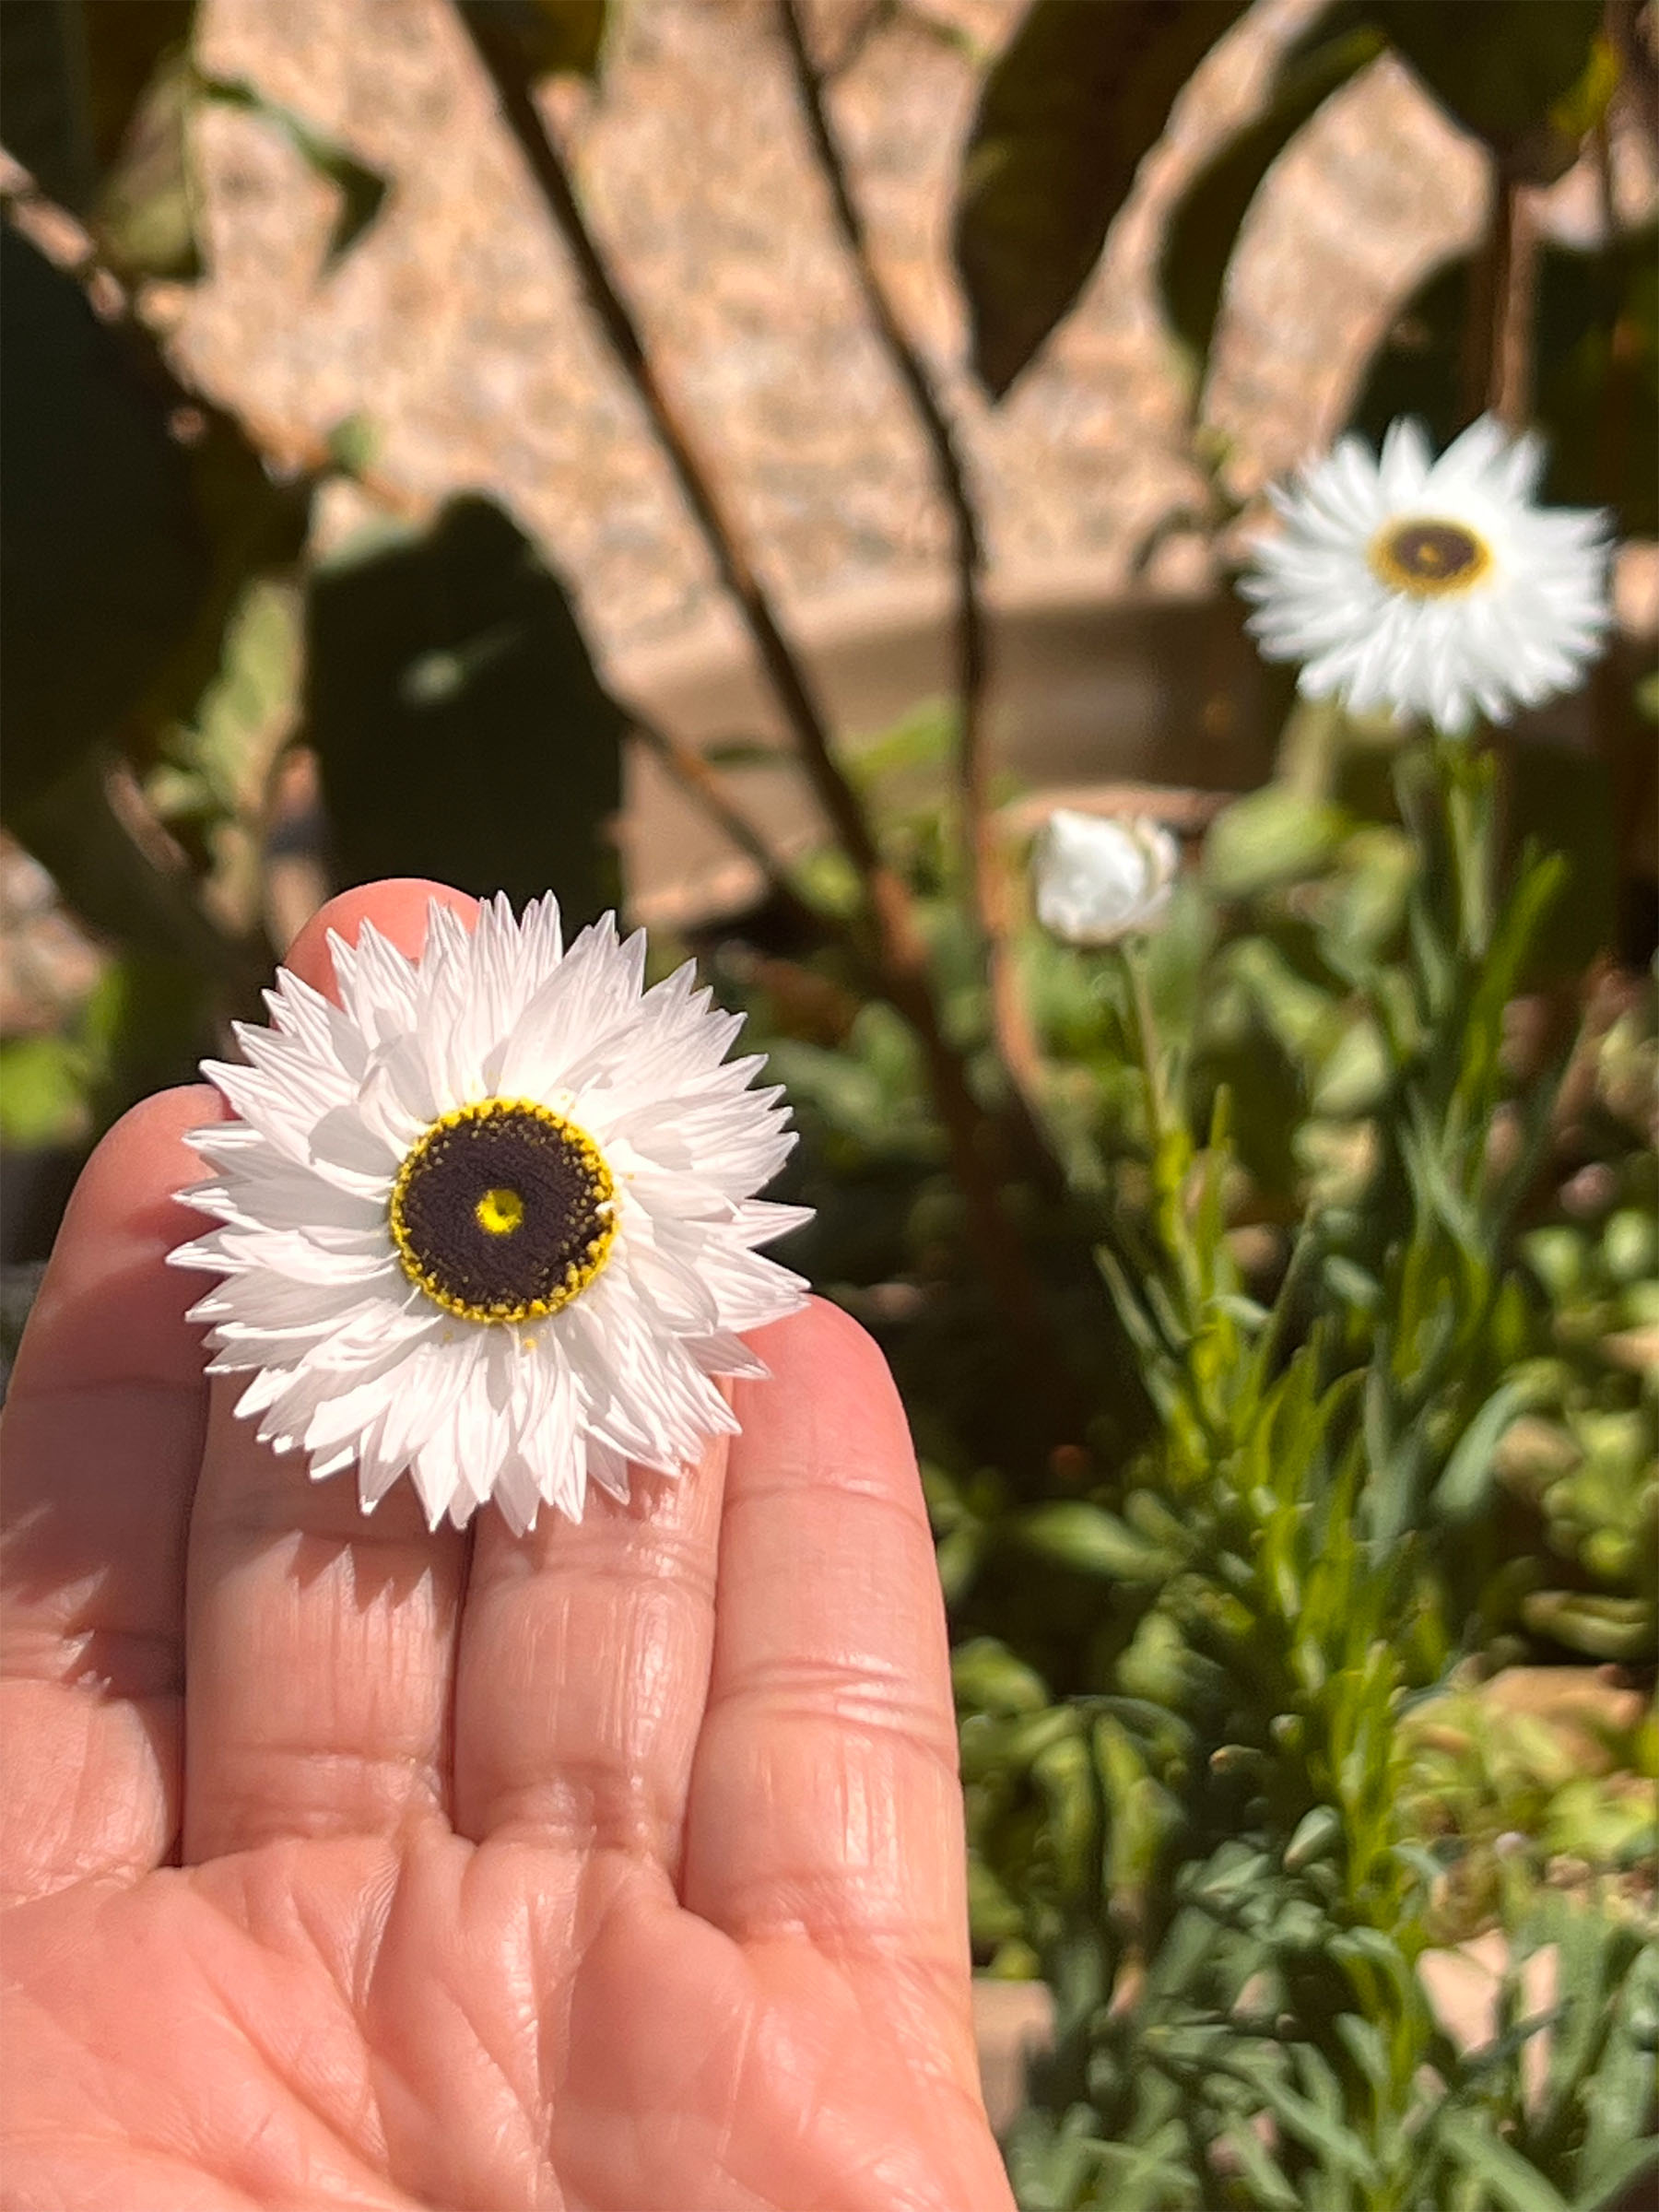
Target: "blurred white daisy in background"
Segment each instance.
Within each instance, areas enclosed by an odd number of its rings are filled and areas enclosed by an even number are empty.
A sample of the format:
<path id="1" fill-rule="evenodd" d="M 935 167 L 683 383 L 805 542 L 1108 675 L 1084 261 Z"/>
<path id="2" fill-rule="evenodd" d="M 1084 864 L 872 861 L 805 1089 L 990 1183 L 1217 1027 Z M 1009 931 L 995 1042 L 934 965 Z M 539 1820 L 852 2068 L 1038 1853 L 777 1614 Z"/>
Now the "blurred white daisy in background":
<path id="1" fill-rule="evenodd" d="M 1100 947 L 1154 926 L 1167 906 L 1180 865 L 1180 847 L 1169 830 L 1144 818 L 1123 820 L 1061 808 L 1050 814 L 1033 847 L 1032 863 L 1038 919 L 1053 935 L 1077 947 Z"/>
<path id="2" fill-rule="evenodd" d="M 689 965 L 645 990 L 643 934 L 620 942 L 611 915 L 564 945 L 551 896 L 513 915 L 504 898 L 482 908 L 473 930 L 434 901 L 424 955 L 413 963 L 367 925 L 355 947 L 331 938 L 340 1006 L 283 970 L 266 996 L 274 1027 L 237 1026 L 247 1065 L 205 1065 L 239 1118 L 192 1136 L 218 1180 L 182 1194 L 221 1226 L 171 1255 L 225 1278 L 193 1312 L 211 1325 L 212 1372 L 256 1371 L 236 1407 L 275 1450 L 305 1452 L 313 1478 L 356 1467 L 366 1512 L 406 1470 L 434 1526 L 445 1514 L 459 1526 L 492 1497 L 515 1531 L 532 1527 L 544 1502 L 579 1519 L 589 1480 L 625 1497 L 629 1462 L 676 1474 L 737 1422 L 712 1377 L 766 1373 L 738 1336 L 802 1305 L 806 1285 L 754 1249 L 810 1218 L 806 1210 L 757 1199 L 794 1146 L 780 1089 L 750 1088 L 764 1058 L 724 1059 L 743 1018 L 712 1010 Z"/>
<path id="3" fill-rule="evenodd" d="M 1348 710 L 1424 717 L 1450 735 L 1465 734 L 1478 712 L 1493 723 L 1578 687 L 1609 628 L 1607 518 L 1597 511 L 1541 508 L 1533 503 L 1546 453 L 1534 435 L 1512 440 L 1498 421 L 1483 416 L 1435 461 L 1418 423 L 1396 420 L 1384 435 L 1380 458 L 1351 434 L 1271 496 L 1285 527 L 1251 546 L 1253 567 L 1240 588 L 1258 607 L 1249 623 L 1267 658 L 1302 662 L 1299 688 L 1309 697 L 1335 696 Z"/>

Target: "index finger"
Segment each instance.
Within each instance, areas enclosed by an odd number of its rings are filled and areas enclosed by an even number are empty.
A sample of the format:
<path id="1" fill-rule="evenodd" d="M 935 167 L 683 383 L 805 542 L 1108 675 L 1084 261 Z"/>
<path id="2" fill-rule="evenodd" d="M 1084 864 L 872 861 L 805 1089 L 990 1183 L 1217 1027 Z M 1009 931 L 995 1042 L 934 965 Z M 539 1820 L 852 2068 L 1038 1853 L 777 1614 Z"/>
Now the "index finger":
<path id="1" fill-rule="evenodd" d="M 55 1747 L 53 1758 L 17 1757 L 6 1798 L 5 1882 L 10 1893 L 38 1894 L 90 1872 L 143 1871 L 166 1856 L 177 1828 L 184 1539 L 206 1413 L 200 1331 L 184 1319 L 195 1292 L 165 1260 L 195 1223 L 172 1194 L 202 1175 L 183 1134 L 224 1115 L 216 1093 L 202 1086 L 164 1092 L 134 1108 L 100 1143 L 75 1189 L 19 1351 L 4 1418 L 6 1483 L 0 1525 L 0 1674 L 8 1743 Z"/>

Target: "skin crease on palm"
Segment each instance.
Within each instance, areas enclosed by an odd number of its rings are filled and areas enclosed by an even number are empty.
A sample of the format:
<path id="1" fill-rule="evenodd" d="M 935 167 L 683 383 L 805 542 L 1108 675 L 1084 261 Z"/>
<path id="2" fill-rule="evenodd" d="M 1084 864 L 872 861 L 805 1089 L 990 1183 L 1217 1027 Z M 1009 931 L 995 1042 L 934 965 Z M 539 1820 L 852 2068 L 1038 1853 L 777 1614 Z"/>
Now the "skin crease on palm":
<path id="1" fill-rule="evenodd" d="M 961 1823 L 944 1625 L 919 1482 L 900 1409 L 878 1352 L 850 1321 L 821 1303 L 757 1335 L 774 1379 L 734 1385 L 744 1430 L 677 1483 L 639 1474 L 627 1507 L 595 1493 L 579 1527 L 551 1516 L 522 1541 L 488 1508 L 466 1532 L 429 1533 L 406 1482 L 366 1521 L 347 1475 L 315 1486 L 230 1418 L 237 1382 L 208 1384 L 186 1307 L 204 1287 L 162 1261 L 200 1222 L 171 1195 L 203 1172 L 181 1134 L 227 1111 L 206 1088 L 151 1098 L 106 1137 L 78 1185 L 19 1358 L 5 1423 L 3 1671 L 6 2102 L 0 2204 L 18 2212 L 198 2212 L 332 2206 L 553 2212 L 1010 2212 L 1012 2202 L 979 2096 L 970 2012 Z M 412 953 L 438 887 L 400 881 L 346 895 L 306 927 L 288 964 L 327 989 L 326 927 L 351 936 L 366 916 Z"/>

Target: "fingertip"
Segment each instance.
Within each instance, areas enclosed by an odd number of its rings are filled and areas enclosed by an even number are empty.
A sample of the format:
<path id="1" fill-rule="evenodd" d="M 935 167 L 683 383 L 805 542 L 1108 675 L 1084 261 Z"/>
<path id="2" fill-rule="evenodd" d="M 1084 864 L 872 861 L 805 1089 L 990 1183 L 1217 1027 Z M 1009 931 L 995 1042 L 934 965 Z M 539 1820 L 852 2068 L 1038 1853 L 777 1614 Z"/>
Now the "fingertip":
<path id="1" fill-rule="evenodd" d="M 187 1085 L 155 1094 L 128 1110 L 99 1142 L 74 1187 L 18 1358 L 14 1390 L 117 1380 L 192 1381 L 200 1370 L 199 1333 L 183 1319 L 203 1284 L 166 1266 L 166 1253 L 203 1228 L 202 1219 L 180 1200 L 180 1190 L 206 1180 L 203 1163 L 185 1141 L 190 1131 L 230 1118 L 229 1108 L 210 1085 Z"/>
<path id="2" fill-rule="evenodd" d="M 783 1481 L 805 1490 L 876 1489 L 925 1524 L 925 1512 L 907 1417 L 885 1356 L 874 1339 L 850 1314 L 826 1300 L 814 1297 L 797 1312 L 745 1336 L 770 1371 L 768 1380 L 738 1380 L 734 1396 L 742 1433 L 735 1441 L 729 1488 L 744 1489 L 758 1470 L 766 1482 Z"/>
<path id="3" fill-rule="evenodd" d="M 846 1391 L 861 1402 L 897 1401 L 897 1392 L 884 1354 L 871 1335 L 844 1309 L 815 1294 L 798 1311 L 757 1331 L 747 1332 L 745 1339 L 766 1364 L 774 1381 L 793 1389 Z"/>
<path id="4" fill-rule="evenodd" d="M 150 1094 L 127 1110 L 104 1135 L 89 1156 L 71 1195 L 59 1238 L 82 1230 L 82 1217 L 90 1217 L 94 1226 L 103 1226 L 110 1215 L 127 1216 L 153 1202 L 170 1202 L 180 1189 L 206 1179 L 207 1171 L 186 1141 L 190 1132 L 230 1118 L 230 1110 L 213 1085 L 197 1082 Z"/>
<path id="5" fill-rule="evenodd" d="M 478 907 L 478 900 L 455 888 L 431 879 L 413 877 L 387 879 L 347 889 L 326 902 L 301 928 L 285 954 L 283 966 L 328 995 L 335 995 L 335 972 L 329 943 L 331 934 L 354 944 L 366 921 L 406 956 L 418 957 L 424 945 L 430 905 L 434 900 L 452 909 L 470 923 Z"/>

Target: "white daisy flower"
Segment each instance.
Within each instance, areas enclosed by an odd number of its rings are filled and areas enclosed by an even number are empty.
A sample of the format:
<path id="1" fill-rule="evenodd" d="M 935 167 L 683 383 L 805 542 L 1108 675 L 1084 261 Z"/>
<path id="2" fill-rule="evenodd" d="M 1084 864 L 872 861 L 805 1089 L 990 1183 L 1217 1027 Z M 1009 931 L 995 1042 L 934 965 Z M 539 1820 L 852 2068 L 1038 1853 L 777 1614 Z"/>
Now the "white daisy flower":
<path id="1" fill-rule="evenodd" d="M 1270 493 L 1286 527 L 1251 547 L 1255 570 L 1240 587 L 1259 607 L 1249 622 L 1267 658 L 1302 661 L 1299 688 L 1309 697 L 1336 696 L 1352 711 L 1424 716 L 1449 735 L 1465 733 L 1477 711 L 1492 723 L 1577 687 L 1609 626 L 1607 518 L 1597 511 L 1541 509 L 1534 503 L 1546 451 L 1532 434 L 1512 440 L 1500 423 L 1486 416 L 1465 429 L 1436 462 L 1418 423 L 1396 420 L 1384 435 L 1380 460 L 1354 435 L 1302 469 L 1291 488 Z"/>
<path id="2" fill-rule="evenodd" d="M 544 1502 L 580 1519 L 588 1481 L 625 1498 L 629 1462 L 674 1475 L 696 1459 L 709 1437 L 739 1426 L 712 1377 L 767 1372 L 738 1335 L 799 1308 L 807 1286 L 755 1250 L 811 1216 L 757 1197 L 793 1148 L 781 1088 L 750 1088 L 764 1056 L 724 1060 L 743 1018 L 712 1010 L 689 965 L 644 990 L 644 935 L 620 941 L 609 915 L 565 947 L 551 896 L 513 915 L 504 897 L 480 909 L 474 930 L 434 901 L 423 956 L 413 963 L 368 925 L 354 947 L 330 937 L 340 1006 L 284 970 L 266 996 L 273 1027 L 236 1026 L 247 1065 L 204 1065 L 239 1118 L 191 1136 L 218 1178 L 183 1194 L 221 1226 L 171 1256 L 224 1277 L 192 1314 L 211 1324 L 212 1373 L 255 1371 L 236 1408 L 275 1450 L 305 1452 L 315 1479 L 355 1466 L 365 1512 L 407 1471 L 433 1526 L 446 1514 L 458 1526 L 492 1498 L 516 1532 L 532 1527 Z"/>
<path id="3" fill-rule="evenodd" d="M 1181 860 L 1178 841 L 1165 827 L 1143 818 L 1122 820 L 1060 808 L 1050 814 L 1036 841 L 1032 856 L 1037 915 L 1042 925 L 1060 939 L 1077 947 L 1100 947 L 1155 926 L 1169 901 Z"/>

